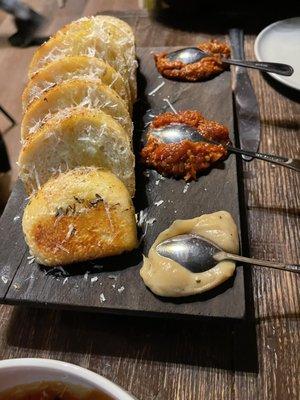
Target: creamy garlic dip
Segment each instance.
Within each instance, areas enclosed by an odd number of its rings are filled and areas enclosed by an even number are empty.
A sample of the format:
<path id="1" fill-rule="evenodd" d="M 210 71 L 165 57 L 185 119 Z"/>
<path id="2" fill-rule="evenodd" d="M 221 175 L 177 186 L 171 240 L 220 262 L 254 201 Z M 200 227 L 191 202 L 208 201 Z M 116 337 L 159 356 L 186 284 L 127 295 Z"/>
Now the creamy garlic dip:
<path id="1" fill-rule="evenodd" d="M 143 265 L 140 271 L 140 274 L 146 286 L 150 288 L 152 292 L 160 296 L 171 297 L 182 297 L 201 293 L 211 289 L 219 285 L 232 276 L 235 270 L 235 263 L 230 261 L 222 261 L 207 271 L 199 273 L 193 273 L 178 263 L 157 253 L 156 246 L 165 240 L 178 235 L 191 233 L 198 234 L 214 243 L 227 252 L 238 253 L 239 249 L 239 241 L 237 227 L 231 215 L 225 211 L 221 211 L 210 214 L 205 214 L 199 217 L 187 220 L 175 220 L 170 227 L 161 233 L 159 235 L 149 251 L 148 257 L 144 257 Z"/>

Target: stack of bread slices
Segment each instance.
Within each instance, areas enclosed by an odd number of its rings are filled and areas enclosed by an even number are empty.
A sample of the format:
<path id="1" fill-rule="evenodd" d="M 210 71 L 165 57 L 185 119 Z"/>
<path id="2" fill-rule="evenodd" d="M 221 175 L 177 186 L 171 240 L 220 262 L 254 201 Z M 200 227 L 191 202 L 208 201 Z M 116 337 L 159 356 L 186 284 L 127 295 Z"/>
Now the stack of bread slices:
<path id="1" fill-rule="evenodd" d="M 132 30 L 125 22 L 111 16 L 96 16 L 75 21 L 60 30 L 35 52 L 29 68 L 29 80 L 23 93 L 22 100 L 24 112 L 21 129 L 22 148 L 19 159 L 20 177 L 30 198 L 23 215 L 23 230 L 32 254 L 39 263 L 50 266 L 66 264 L 115 255 L 134 249 L 137 245 L 137 239 L 134 209 L 131 199 L 135 193 L 134 156 L 132 149 L 132 138 L 133 126 L 131 118 L 133 104 L 136 99 L 136 66 L 134 37 Z"/>

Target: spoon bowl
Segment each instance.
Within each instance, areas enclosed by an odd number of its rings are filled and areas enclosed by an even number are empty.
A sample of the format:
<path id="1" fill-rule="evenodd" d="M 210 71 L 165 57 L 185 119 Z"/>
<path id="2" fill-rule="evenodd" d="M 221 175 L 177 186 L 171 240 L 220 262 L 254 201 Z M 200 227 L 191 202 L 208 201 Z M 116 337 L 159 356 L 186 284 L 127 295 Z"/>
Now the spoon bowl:
<path id="1" fill-rule="evenodd" d="M 186 64 L 191 64 L 197 62 L 206 57 L 209 56 L 208 54 L 196 47 L 190 47 L 170 52 L 167 56 L 167 58 L 171 61 L 180 61 Z"/>
<path id="2" fill-rule="evenodd" d="M 150 134 L 166 144 L 177 143 L 182 141 L 187 140 L 194 142 L 204 142 L 209 143 L 215 145 L 223 145 L 228 151 L 228 152 L 237 154 L 244 155 L 254 158 L 260 159 L 264 161 L 280 165 L 300 172 L 300 160 L 286 157 L 243 150 L 239 148 L 228 145 L 206 138 L 200 131 L 193 127 L 189 125 L 181 123 L 172 123 L 167 125 L 160 128 L 152 129 L 150 132 Z"/>
<path id="3" fill-rule="evenodd" d="M 157 252 L 162 256 L 169 258 L 177 262 L 192 272 L 197 273 L 206 271 L 215 266 L 218 262 L 214 257 L 214 255 L 222 250 L 211 242 L 198 235 L 188 234 L 182 234 L 166 240 L 156 247 Z"/>
<path id="4" fill-rule="evenodd" d="M 215 266 L 218 263 L 225 260 L 238 261 L 245 263 L 252 264 L 264 267 L 283 270 L 299 274 L 300 272 L 300 266 L 296 264 L 290 265 L 263 260 L 249 258 L 225 252 L 215 244 L 199 235 L 190 233 L 175 236 L 171 238 L 167 239 L 156 246 L 157 253 L 162 256 L 170 259 L 178 263 L 193 273 L 200 273 L 208 270 Z"/>

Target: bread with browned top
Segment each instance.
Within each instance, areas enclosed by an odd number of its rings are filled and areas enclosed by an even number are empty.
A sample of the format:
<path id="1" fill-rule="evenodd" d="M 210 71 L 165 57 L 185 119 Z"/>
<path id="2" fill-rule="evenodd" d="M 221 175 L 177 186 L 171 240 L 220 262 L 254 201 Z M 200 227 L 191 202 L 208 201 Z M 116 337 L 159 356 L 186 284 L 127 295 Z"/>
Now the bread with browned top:
<path id="1" fill-rule="evenodd" d="M 25 209 L 22 223 L 26 241 L 32 254 L 39 263 L 49 266 L 62 265 L 121 254 L 126 251 L 131 251 L 138 246 L 134 208 L 129 194 L 123 183 L 113 174 L 107 171 L 103 171 L 93 167 L 86 168 L 80 167 L 51 179 L 31 198 Z"/>

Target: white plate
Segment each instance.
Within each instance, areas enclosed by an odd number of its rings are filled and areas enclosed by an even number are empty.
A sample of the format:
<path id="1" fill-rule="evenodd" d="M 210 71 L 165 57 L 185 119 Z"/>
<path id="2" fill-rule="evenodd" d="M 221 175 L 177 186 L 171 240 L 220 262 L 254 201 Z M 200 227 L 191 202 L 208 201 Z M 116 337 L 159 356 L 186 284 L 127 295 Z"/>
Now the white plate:
<path id="1" fill-rule="evenodd" d="M 285 63 L 291 65 L 294 69 L 293 75 L 289 77 L 271 73 L 269 74 L 275 79 L 295 89 L 300 90 L 300 17 L 296 17 L 276 22 L 270 25 L 260 32 L 256 39 L 254 49 L 257 60 L 262 61 L 276 62 Z"/>

